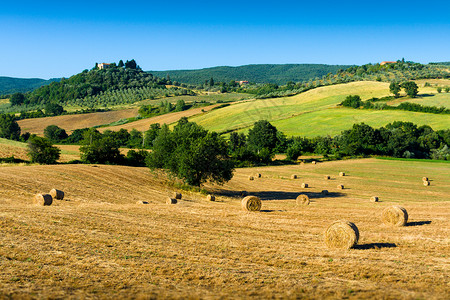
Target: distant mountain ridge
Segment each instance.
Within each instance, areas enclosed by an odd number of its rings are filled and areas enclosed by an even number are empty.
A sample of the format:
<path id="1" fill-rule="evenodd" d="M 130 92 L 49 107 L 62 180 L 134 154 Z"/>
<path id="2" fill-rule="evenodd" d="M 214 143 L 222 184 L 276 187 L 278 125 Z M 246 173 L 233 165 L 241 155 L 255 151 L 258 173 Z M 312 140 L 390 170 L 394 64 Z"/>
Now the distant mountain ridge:
<path id="1" fill-rule="evenodd" d="M 42 86 L 47 85 L 55 81 L 61 81 L 57 78 L 47 80 L 38 78 L 19 78 L 0 76 L 0 95 L 4 95 L 19 92 L 26 92 L 31 91 Z"/>
<path id="2" fill-rule="evenodd" d="M 225 82 L 246 80 L 247 81 L 257 83 L 273 83 L 283 85 L 290 81 L 296 82 L 307 81 L 311 79 L 319 78 L 330 73 L 335 73 L 340 69 L 345 70 L 353 65 L 337 65 L 315 64 L 253 64 L 234 67 L 226 66 L 221 66 L 201 69 L 187 70 L 147 71 L 157 77 L 166 77 L 168 74 L 171 80 L 189 84 L 201 84 L 212 77 L 216 82 Z"/>

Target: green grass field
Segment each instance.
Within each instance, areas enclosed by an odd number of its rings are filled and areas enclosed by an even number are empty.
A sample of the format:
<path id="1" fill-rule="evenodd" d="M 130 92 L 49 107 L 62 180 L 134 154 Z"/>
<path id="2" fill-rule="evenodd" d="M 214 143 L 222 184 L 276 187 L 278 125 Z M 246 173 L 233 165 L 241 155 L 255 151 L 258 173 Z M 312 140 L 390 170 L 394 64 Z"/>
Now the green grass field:
<path id="1" fill-rule="evenodd" d="M 235 130 L 243 132 L 247 131 L 256 121 L 264 119 L 268 120 L 280 130 L 289 136 L 303 136 L 334 135 L 338 134 L 343 130 L 349 129 L 355 123 L 363 122 L 375 127 L 380 127 L 394 121 L 409 121 L 421 125 L 429 124 L 435 130 L 450 128 L 450 118 L 446 115 L 440 115 L 401 111 L 386 111 L 349 109 L 336 106 L 349 95 L 359 95 L 364 100 L 374 97 L 381 97 L 390 95 L 388 83 L 364 81 L 366 82 L 355 82 L 318 88 L 295 96 L 282 98 L 255 100 L 239 103 L 198 116 L 192 117 L 190 120 L 199 124 L 210 130 L 221 132 Z M 446 101 L 442 95 L 435 95 L 423 99 L 433 99 L 434 103 L 442 103 Z"/>

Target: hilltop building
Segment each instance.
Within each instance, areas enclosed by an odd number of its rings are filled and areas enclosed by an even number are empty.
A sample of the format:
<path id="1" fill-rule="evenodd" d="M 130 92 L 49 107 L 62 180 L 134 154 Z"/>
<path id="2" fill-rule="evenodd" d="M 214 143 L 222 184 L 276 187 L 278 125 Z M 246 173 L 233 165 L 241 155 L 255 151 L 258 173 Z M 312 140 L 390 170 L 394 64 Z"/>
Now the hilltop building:
<path id="1" fill-rule="evenodd" d="M 237 82 L 240 86 L 245 85 L 246 85 L 250 82 L 246 81 L 235 81 L 236 84 Z"/>
<path id="2" fill-rule="evenodd" d="M 382 66 L 388 64 L 394 64 L 398 62 L 392 61 L 384 61 L 379 64 Z"/>
<path id="3" fill-rule="evenodd" d="M 110 67 L 111 64 L 109 63 L 100 63 L 97 65 L 98 69 L 103 70 L 101 69 L 105 69 L 109 67 Z"/>

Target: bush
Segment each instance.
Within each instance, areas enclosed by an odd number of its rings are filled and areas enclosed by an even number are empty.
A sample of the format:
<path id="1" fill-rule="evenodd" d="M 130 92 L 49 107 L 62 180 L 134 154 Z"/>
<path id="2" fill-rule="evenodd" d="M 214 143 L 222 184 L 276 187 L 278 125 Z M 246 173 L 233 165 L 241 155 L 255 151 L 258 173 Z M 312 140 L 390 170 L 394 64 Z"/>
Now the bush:
<path id="1" fill-rule="evenodd" d="M 36 136 L 37 135 L 32 135 L 28 140 L 28 155 L 33 163 L 48 164 L 55 164 L 58 159 L 59 159 L 60 155 L 60 148 L 54 147 L 50 141 L 44 138 Z"/>
<path id="2" fill-rule="evenodd" d="M 68 136 L 65 130 L 55 125 L 48 125 L 44 130 L 44 134 L 45 138 L 46 138 L 53 142 L 60 142 L 68 137 Z"/>
<path id="3" fill-rule="evenodd" d="M 362 104 L 362 102 L 360 96 L 356 95 L 350 95 L 346 97 L 346 98 L 342 103 L 341 101 L 341 105 L 345 107 L 359 108 Z"/>

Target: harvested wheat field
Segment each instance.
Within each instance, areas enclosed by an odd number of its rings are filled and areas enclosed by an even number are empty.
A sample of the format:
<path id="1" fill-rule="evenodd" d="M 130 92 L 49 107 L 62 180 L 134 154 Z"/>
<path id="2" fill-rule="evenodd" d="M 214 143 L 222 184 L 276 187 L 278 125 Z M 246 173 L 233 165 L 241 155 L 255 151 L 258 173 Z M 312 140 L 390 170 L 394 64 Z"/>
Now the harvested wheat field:
<path id="1" fill-rule="evenodd" d="M 44 129 L 50 125 L 56 125 L 64 129 L 69 134 L 76 129 L 89 128 L 95 126 L 107 124 L 124 119 L 138 116 L 138 108 L 133 108 L 131 109 L 125 109 L 114 111 L 70 115 L 66 115 L 51 117 L 19 120 L 18 123 L 22 130 L 22 132 L 28 132 L 42 136 L 44 135 Z"/>
<path id="2" fill-rule="evenodd" d="M 97 165 L 10 166 L 0 167 L 0 221 L 2 233 L 0 237 L 0 298 L 303 298 L 448 299 L 450 295 L 450 228 L 449 223 L 450 167 L 449 163 L 363 159 L 313 164 L 238 169 L 233 179 L 223 186 L 205 186 L 216 198 L 214 202 L 205 200 L 205 195 L 171 188 L 166 177 L 145 168 Z M 359 230 L 358 244 L 349 250 L 328 248 L 324 240 L 324 231 L 336 220 L 346 220 L 355 224 Z M 384 224 L 381 219 L 382 210 L 394 204 L 406 208 L 409 216 L 407 226 L 397 227 Z M 34 194 L 47 192 L 56 187 L 65 192 L 64 200 L 54 200 L 51 206 L 33 205 Z M 262 211 L 248 212 L 242 208 L 240 192 L 244 190 L 262 200 Z M 311 204 L 300 208 L 296 204 L 296 198 L 301 192 L 309 196 Z M 173 205 L 167 205 L 165 200 L 175 192 L 182 192 L 183 198 Z M 296 173 L 311 185 L 306 191 L 301 189 L 301 181 L 290 180 L 290 175 Z M 421 174 L 433 174 L 432 185 L 426 187 L 421 184 Z M 336 174 L 345 170 L 346 176 L 323 180 L 325 174 Z M 247 181 L 248 174 L 263 173 L 263 178 Z M 367 201 L 375 193 L 382 200 L 376 203 Z M 345 185 L 345 190 L 336 190 L 337 183 Z M 325 188 L 330 191 L 326 196 L 320 192 Z M 147 205 L 135 204 L 145 200 Z"/>
<path id="3" fill-rule="evenodd" d="M 114 126 L 110 126 L 98 128 L 99 131 L 103 132 L 107 130 L 118 131 L 121 129 L 125 129 L 129 131 L 135 129 L 141 131 L 145 131 L 149 129 L 150 125 L 158 123 L 163 124 L 171 124 L 176 122 L 183 117 L 189 117 L 211 110 L 216 107 L 220 106 L 222 104 L 217 104 L 199 108 L 195 108 L 183 111 L 178 112 L 174 112 L 162 115 L 144 119 L 128 123 L 121 125 Z"/>

